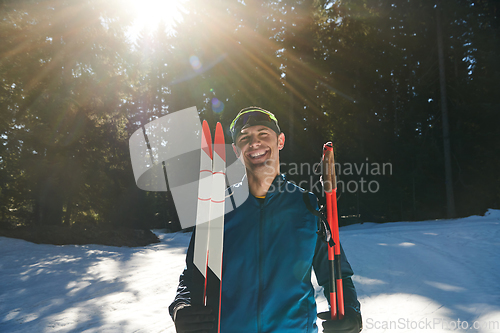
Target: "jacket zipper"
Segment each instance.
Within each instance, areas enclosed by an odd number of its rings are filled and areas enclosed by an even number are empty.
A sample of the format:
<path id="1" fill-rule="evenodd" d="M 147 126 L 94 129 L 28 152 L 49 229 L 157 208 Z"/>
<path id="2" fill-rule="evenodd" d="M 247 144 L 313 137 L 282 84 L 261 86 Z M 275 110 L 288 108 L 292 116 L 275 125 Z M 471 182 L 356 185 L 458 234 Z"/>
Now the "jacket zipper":
<path id="1" fill-rule="evenodd" d="M 262 249 L 263 225 L 262 227 L 263 219 L 263 205 L 259 202 L 260 206 L 259 233 L 259 237 L 258 244 L 259 242 L 258 250 L 259 270 L 258 293 L 258 310 L 257 315 L 258 333 L 262 332 L 262 324 L 261 320 L 262 308 L 262 283 L 263 279 L 262 264 L 262 255 L 263 251 Z"/>

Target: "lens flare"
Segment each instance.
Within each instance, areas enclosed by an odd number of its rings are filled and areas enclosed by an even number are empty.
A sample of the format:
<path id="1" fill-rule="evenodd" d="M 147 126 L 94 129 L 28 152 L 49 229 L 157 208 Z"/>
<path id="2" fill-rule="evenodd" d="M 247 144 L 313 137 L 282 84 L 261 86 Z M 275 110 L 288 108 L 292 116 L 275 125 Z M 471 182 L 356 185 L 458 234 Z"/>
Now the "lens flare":
<path id="1" fill-rule="evenodd" d="M 192 67 L 195 71 L 200 71 L 202 68 L 202 64 L 197 56 L 193 55 L 194 56 L 191 56 L 189 60 Z"/>
<path id="2" fill-rule="evenodd" d="M 216 113 L 221 113 L 223 111 L 224 107 L 224 103 L 216 98 L 214 97 L 212 100 L 212 110 Z"/>

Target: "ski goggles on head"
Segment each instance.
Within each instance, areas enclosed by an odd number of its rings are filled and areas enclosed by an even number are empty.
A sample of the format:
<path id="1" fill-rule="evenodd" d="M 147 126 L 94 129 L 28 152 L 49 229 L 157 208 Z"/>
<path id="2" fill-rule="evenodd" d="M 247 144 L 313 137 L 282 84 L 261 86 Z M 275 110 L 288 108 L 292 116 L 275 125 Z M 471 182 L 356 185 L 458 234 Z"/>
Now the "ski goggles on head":
<path id="1" fill-rule="evenodd" d="M 248 108 L 240 111 L 232 122 L 230 126 L 230 130 L 233 142 L 235 142 L 242 129 L 245 127 L 260 125 L 268 127 L 274 131 L 278 134 L 281 132 L 279 127 L 277 118 L 270 112 L 266 110 L 259 108 Z"/>

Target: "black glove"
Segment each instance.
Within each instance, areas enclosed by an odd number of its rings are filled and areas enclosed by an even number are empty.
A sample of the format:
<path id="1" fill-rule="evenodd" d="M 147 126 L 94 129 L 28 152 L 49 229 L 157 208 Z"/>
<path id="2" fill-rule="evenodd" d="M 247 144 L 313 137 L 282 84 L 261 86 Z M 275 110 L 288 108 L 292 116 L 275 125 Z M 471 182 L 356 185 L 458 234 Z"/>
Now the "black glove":
<path id="1" fill-rule="evenodd" d="M 177 310 L 175 316 L 174 321 L 177 333 L 186 333 L 190 332 L 197 333 L 207 333 L 216 326 L 216 317 L 212 314 L 212 310 L 210 307 L 199 305 L 188 305 Z"/>
<path id="2" fill-rule="evenodd" d="M 359 333 L 362 328 L 362 322 L 361 315 L 356 311 L 352 308 L 346 306 L 344 318 L 341 320 L 331 320 L 331 315 L 330 311 L 324 312 L 318 314 L 318 318 L 325 320 L 322 324 L 324 333 Z"/>

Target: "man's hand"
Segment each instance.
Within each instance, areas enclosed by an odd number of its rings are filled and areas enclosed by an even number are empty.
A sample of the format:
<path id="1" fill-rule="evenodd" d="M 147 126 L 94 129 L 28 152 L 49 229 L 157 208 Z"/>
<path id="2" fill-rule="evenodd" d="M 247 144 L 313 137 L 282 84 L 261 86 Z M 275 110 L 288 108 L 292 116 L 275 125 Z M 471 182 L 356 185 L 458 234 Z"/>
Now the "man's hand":
<path id="1" fill-rule="evenodd" d="M 324 333 L 358 333 L 361 331 L 362 327 L 361 315 L 352 308 L 346 308 L 344 318 L 341 320 L 331 320 L 331 312 L 323 312 L 318 314 L 318 318 L 325 320 L 322 324 Z"/>
<path id="2" fill-rule="evenodd" d="M 177 310 L 175 316 L 175 320 L 174 320 L 177 333 L 207 333 L 216 326 L 216 317 L 212 314 L 212 310 L 210 307 L 199 305 L 188 305 Z"/>

